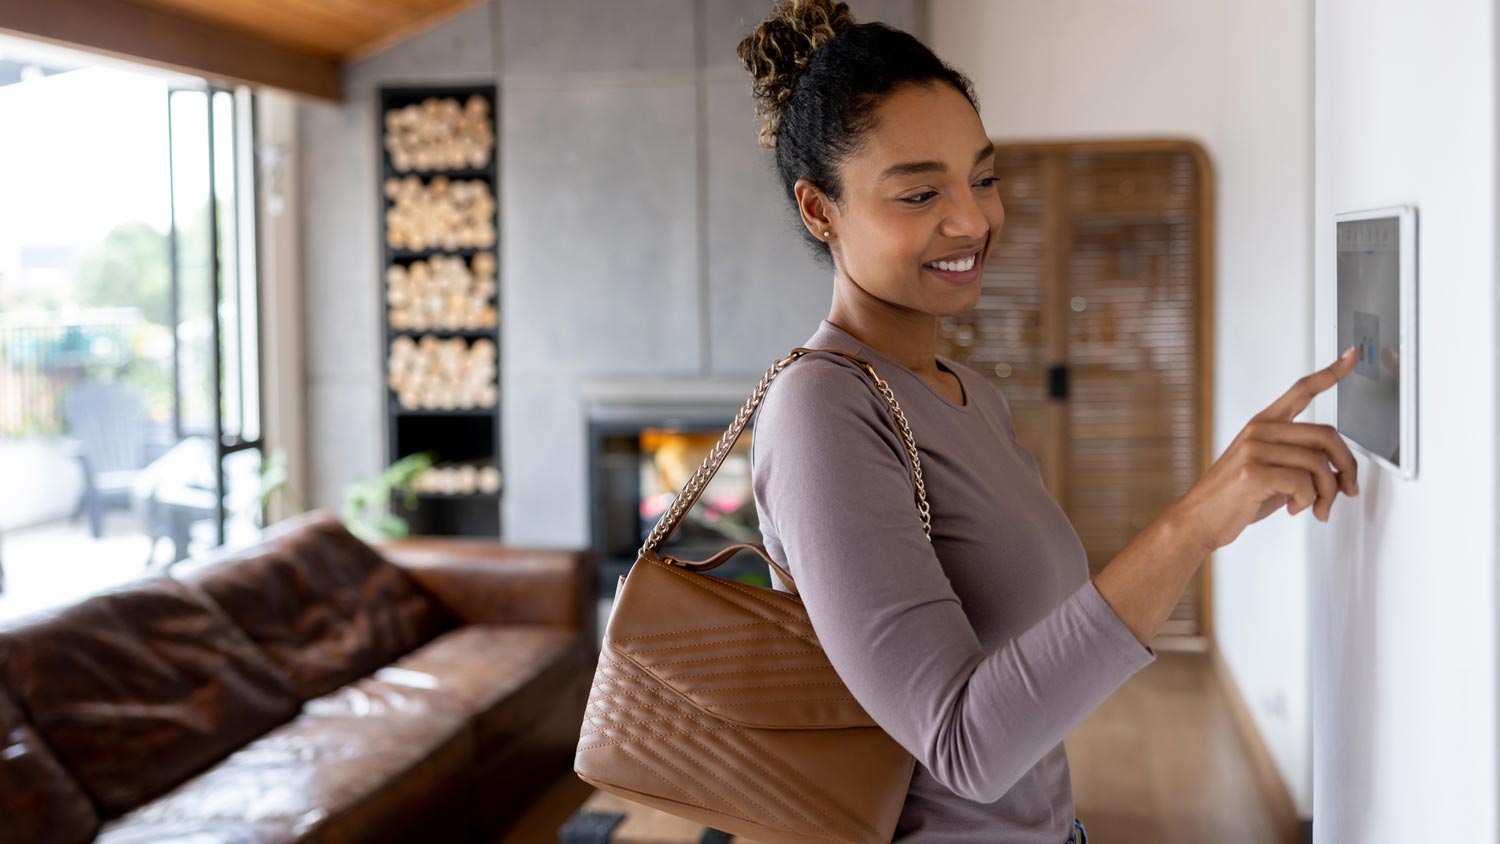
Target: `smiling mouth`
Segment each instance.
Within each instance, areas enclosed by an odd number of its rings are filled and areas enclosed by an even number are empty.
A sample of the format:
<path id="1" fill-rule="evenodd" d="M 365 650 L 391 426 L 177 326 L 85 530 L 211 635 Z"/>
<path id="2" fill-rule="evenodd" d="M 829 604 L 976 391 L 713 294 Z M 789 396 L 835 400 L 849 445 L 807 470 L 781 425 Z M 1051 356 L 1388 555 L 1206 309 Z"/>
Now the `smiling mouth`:
<path id="1" fill-rule="evenodd" d="M 965 273 L 973 269 L 981 253 L 977 252 L 965 258 L 949 261 L 938 261 L 923 263 L 924 267 L 952 273 Z"/>

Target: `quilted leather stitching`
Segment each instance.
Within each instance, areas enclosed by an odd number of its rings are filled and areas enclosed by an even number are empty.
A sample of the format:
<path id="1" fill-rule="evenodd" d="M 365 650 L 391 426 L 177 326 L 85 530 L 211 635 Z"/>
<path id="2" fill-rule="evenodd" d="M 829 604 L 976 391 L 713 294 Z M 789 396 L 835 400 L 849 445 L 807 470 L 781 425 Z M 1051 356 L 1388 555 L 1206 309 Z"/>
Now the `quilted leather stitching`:
<path id="1" fill-rule="evenodd" d="M 596 678 L 591 684 L 591 690 L 600 689 L 606 685 L 623 685 L 623 680 L 632 680 L 639 683 L 642 691 L 660 692 L 665 690 L 670 691 L 654 683 L 648 682 L 648 678 L 630 673 L 616 665 L 610 667 L 622 676 L 615 677 L 605 674 L 602 670 L 596 671 Z M 607 697 L 615 697 L 623 693 L 619 692 L 607 693 Z"/>
<path id="2" fill-rule="evenodd" d="M 624 738 L 611 741 L 593 743 L 585 747 L 580 746 L 580 751 L 620 745 L 643 741 L 648 738 L 721 731 L 729 727 L 725 725 L 713 725 L 696 729 L 691 728 L 678 730 L 660 731 L 650 731 L 635 735 L 628 735 Z M 684 715 L 683 718 L 698 721 L 703 719 Z M 626 729 L 616 728 L 618 732 L 627 732 Z"/>
<path id="3" fill-rule="evenodd" d="M 630 690 L 626 690 L 597 696 L 593 695 L 594 690 L 603 691 L 602 685 L 610 683 L 622 685 L 621 680 L 606 678 L 603 684 L 597 678 L 591 685 L 591 692 L 588 704 L 597 706 L 598 702 L 611 700 L 624 696 L 641 702 L 645 705 L 669 705 L 676 706 L 682 711 L 697 711 L 683 709 L 675 693 L 669 696 L 658 694 L 658 701 L 645 701 Z M 623 679 L 634 681 L 643 687 L 636 691 L 662 692 L 671 690 L 646 682 L 646 678 L 630 671 L 601 653 L 601 659 L 608 662 L 618 672 L 625 675 Z"/>
<path id="4" fill-rule="evenodd" d="M 617 698 L 622 697 L 629 697 L 640 702 L 645 706 L 653 706 L 673 703 L 671 700 L 664 700 L 650 701 L 644 700 L 631 691 L 620 691 L 607 694 L 600 694 L 597 698 L 591 695 L 590 700 L 590 704 L 600 704 L 606 701 L 612 702 Z"/>
<path id="5" fill-rule="evenodd" d="M 764 636 L 747 638 L 723 640 L 710 642 L 693 642 L 685 644 L 661 646 L 646 648 L 629 648 L 630 652 L 634 655 L 668 650 L 691 649 L 697 649 L 737 643 L 765 641 L 777 639 L 785 639 L 794 638 L 806 642 L 806 637 L 795 634 L 789 634 L 782 636 Z"/>
<path id="6" fill-rule="evenodd" d="M 771 673 L 776 674 L 808 670 L 826 671 L 830 668 L 827 662 L 807 666 L 778 666 L 769 668 L 749 669 L 741 669 L 730 671 L 718 671 L 681 673 L 671 674 L 672 680 L 680 680 L 690 678 L 714 676 L 755 675 Z"/>
<path id="7" fill-rule="evenodd" d="M 610 640 L 618 644 L 629 641 L 644 639 L 678 636 L 707 631 L 733 629 L 749 627 L 770 626 L 781 627 L 782 622 L 776 621 L 757 621 L 740 624 L 726 625 L 718 625 L 648 634 L 640 634 L 632 636 L 615 638 Z"/>
<path id="8" fill-rule="evenodd" d="M 658 684 L 651 675 L 641 673 L 631 664 L 622 662 L 609 656 L 605 649 L 600 655 L 602 661 L 607 662 L 609 666 L 624 676 L 624 679 L 634 680 L 639 683 L 646 689 L 654 691 L 672 691 L 671 689 Z"/>
<path id="9" fill-rule="evenodd" d="M 707 805 L 699 795 L 694 794 L 683 787 L 678 783 L 664 776 L 622 747 L 620 752 L 634 759 L 654 775 L 668 783 L 688 797 L 693 804 L 705 808 L 714 808 Z M 647 747 L 638 748 L 643 752 L 659 759 L 663 764 L 682 775 L 686 779 L 694 783 L 726 804 L 724 808 L 728 810 L 732 808 L 727 803 L 724 798 L 675 765 Z"/>
<path id="10" fill-rule="evenodd" d="M 692 716 L 686 716 L 674 713 L 675 714 L 660 718 L 641 719 L 622 723 L 615 723 L 592 730 L 580 733 L 580 739 L 588 736 L 610 731 L 622 731 L 626 728 L 646 724 L 667 721 L 679 721 L 685 717 L 701 720 Z M 610 715 L 621 712 L 645 707 L 628 707 L 623 709 L 609 710 L 606 714 Z M 590 716 L 590 721 L 600 716 Z"/>
<path id="11" fill-rule="evenodd" d="M 680 736 L 715 735 L 728 732 L 739 735 L 747 742 L 767 755 L 759 757 L 759 761 L 740 750 L 736 749 L 747 761 L 771 777 L 784 782 L 799 781 L 793 789 L 799 793 L 822 793 L 822 788 L 795 774 L 794 770 L 788 769 L 793 775 L 780 774 L 759 763 L 775 761 L 773 756 L 746 732 L 731 725 L 723 725 L 704 728 L 662 732 L 651 732 L 641 736 L 636 736 L 605 743 L 592 744 L 587 747 L 580 746 L 579 751 L 583 751 L 606 747 L 621 747 L 621 751 L 625 753 L 625 746 L 639 743 L 649 738 L 662 738 Z M 861 819 L 849 814 L 844 815 L 851 824 L 874 834 L 874 830 Z M 697 797 L 673 782 L 674 787 L 691 797 Z M 706 719 L 690 715 L 684 717 L 701 722 Z M 700 801 L 694 803 L 702 808 L 713 809 Z M 740 817 L 744 817 L 730 810 L 725 813 Z M 704 786 L 705 790 L 718 796 L 716 793 Z M 659 776 L 659 772 L 651 771 Z M 642 760 L 635 759 L 638 763 Z M 697 780 L 692 780 L 700 785 Z"/>
<path id="12" fill-rule="evenodd" d="M 671 665 L 712 662 L 719 662 L 743 659 L 750 657 L 775 656 L 793 656 L 813 654 L 819 653 L 817 651 L 803 650 L 789 651 L 759 652 L 750 654 L 734 654 L 666 661 L 648 661 L 648 665 L 654 668 Z"/>
<path id="13" fill-rule="evenodd" d="M 757 785 L 768 797 L 786 810 L 818 828 L 820 832 L 827 833 L 828 829 L 825 818 L 814 816 L 798 809 L 779 797 L 769 787 L 752 780 L 746 781 Z M 734 767 L 735 763 L 724 756 L 714 752 L 713 748 L 705 743 L 704 739 L 685 736 L 685 740 L 693 743 L 706 753 L 728 766 Z M 764 810 L 764 805 L 757 802 Z"/>
<path id="14" fill-rule="evenodd" d="M 637 705 L 625 706 L 617 706 L 608 710 L 598 705 L 596 701 L 591 699 L 588 705 L 597 707 L 593 714 L 586 713 L 586 719 L 592 721 L 603 716 L 643 709 L 647 709 L 662 706 L 664 702 L 658 701 L 643 702 Z M 636 700 L 641 700 L 630 693 L 619 693 L 599 698 L 599 700 L 607 700 L 622 696 L 628 696 Z M 616 728 L 636 723 L 645 723 L 645 721 L 639 721 L 622 724 L 615 724 Z"/>
<path id="15" fill-rule="evenodd" d="M 684 580 L 693 586 L 749 612 L 761 614 L 756 608 L 744 606 L 733 601 L 719 589 L 712 588 L 701 582 L 702 575 L 691 575 L 677 570 L 677 567 L 661 563 L 652 563 L 673 576 Z M 720 586 L 744 594 L 751 599 L 772 609 L 795 621 L 807 621 L 804 617 L 792 610 L 778 605 L 767 599 L 748 590 L 734 585 L 727 580 L 715 579 Z"/>
<path id="16" fill-rule="evenodd" d="M 780 764 L 781 772 L 771 769 L 770 765 L 779 763 L 779 758 L 768 751 L 741 728 L 733 728 L 727 731 L 715 731 L 716 738 L 723 732 L 738 736 L 757 750 L 759 754 L 737 747 L 721 738 L 721 749 L 734 753 L 759 770 L 770 780 L 786 785 L 790 794 L 801 796 L 811 795 L 826 796 L 822 786 L 809 780 L 793 766 Z M 806 798 L 804 802 L 830 827 L 835 826 L 833 815 L 824 810 L 829 808 L 836 809 L 848 825 L 869 831 L 872 838 L 878 832 L 861 818 L 846 809 L 840 804 L 828 799 L 821 806 Z"/>
<path id="17" fill-rule="evenodd" d="M 686 791 L 676 784 L 672 783 L 656 771 L 647 766 L 637 757 L 622 748 L 621 753 L 646 768 L 650 773 L 668 782 L 689 797 L 690 804 L 712 811 L 720 811 L 724 814 L 754 823 L 751 819 L 747 818 L 742 814 L 727 806 L 720 810 L 706 805 L 694 795 Z"/>
<path id="18" fill-rule="evenodd" d="M 592 717 L 597 718 L 624 711 L 630 711 L 646 707 L 670 707 L 685 717 L 694 717 L 700 715 L 700 710 L 685 703 L 676 696 L 659 696 L 658 700 L 648 700 L 638 696 L 635 691 L 626 690 L 607 695 L 591 696 L 588 705 L 594 707 L 595 711 Z M 615 699 L 625 696 L 641 705 L 620 705 Z M 619 727 L 630 726 L 628 722 Z M 606 701 L 612 705 L 607 708 Z"/>
<path id="19" fill-rule="evenodd" d="M 855 702 L 858 706 L 858 701 L 852 696 L 848 696 L 829 698 L 797 698 L 760 700 L 735 703 L 715 704 L 700 704 L 704 709 L 721 709 L 733 706 L 765 706 L 783 703 L 792 704 L 810 702 Z M 601 651 L 601 659 L 607 661 L 616 668 L 621 668 L 621 664 L 609 658 Z M 719 661 L 726 658 L 731 659 L 740 658 L 736 656 L 710 658 L 706 661 Z M 670 692 L 675 696 L 681 692 L 669 688 L 664 690 Z M 654 668 L 671 663 L 653 663 L 650 667 Z M 686 660 L 676 662 L 697 662 L 706 660 Z M 632 657 L 622 651 L 622 656 L 628 659 Z M 760 655 L 781 655 L 781 652 L 769 654 L 757 654 Z M 662 687 L 653 687 L 660 691 Z"/>
<path id="20" fill-rule="evenodd" d="M 647 702 L 637 695 L 636 691 L 624 690 L 610 695 L 596 698 L 592 694 L 589 703 L 597 710 L 591 718 L 599 718 L 618 711 L 620 708 L 606 709 L 598 702 L 624 696 L 651 706 L 670 706 L 684 718 L 697 722 L 709 723 L 699 716 L 697 708 L 691 708 L 680 701 L 675 694 L 670 696 L 656 695 L 661 699 L 653 702 Z M 646 679 L 610 657 L 605 653 L 601 653 L 601 659 L 624 676 L 615 682 L 628 681 L 646 685 Z M 598 730 L 593 732 L 602 732 L 611 728 L 625 734 L 633 724 L 643 722 L 627 722 Z M 648 688 L 638 691 L 661 691 L 660 687 L 652 685 Z M 716 729 L 726 728 L 730 725 L 722 725 Z"/>
<path id="21" fill-rule="evenodd" d="M 608 728 L 594 732 L 603 732 L 611 729 L 617 732 L 625 734 L 625 738 L 612 741 L 592 743 L 585 747 L 581 741 L 578 750 L 583 751 L 641 741 L 647 738 L 703 732 L 710 732 L 729 729 L 731 725 L 721 724 L 706 720 L 699 716 L 684 713 L 678 721 L 687 720 L 710 724 L 706 727 L 669 731 L 650 731 L 633 735 L 629 733 L 630 724 Z"/>
<path id="22" fill-rule="evenodd" d="M 764 767 L 760 768 L 767 774 L 789 784 L 801 793 L 822 793 L 821 786 L 810 781 L 792 766 L 781 764 L 783 773 L 779 774 Z M 779 758 L 754 739 L 752 735 L 744 729 L 733 727 L 730 731 L 761 752 L 760 759 L 768 764 L 777 762 Z M 871 837 L 876 837 L 878 831 L 863 818 L 846 811 L 840 812 L 853 826 L 867 831 Z"/>
<path id="23" fill-rule="evenodd" d="M 611 731 L 629 736 L 630 728 L 640 724 L 650 724 L 656 721 L 695 721 L 700 724 L 707 724 L 703 729 L 695 730 L 690 728 L 683 730 L 670 730 L 662 735 L 676 735 L 676 733 L 693 733 L 712 732 L 722 728 L 717 726 L 721 721 L 713 717 L 704 718 L 700 715 L 687 714 L 687 712 L 682 712 L 671 717 L 663 718 L 651 718 L 651 720 L 633 721 L 598 730 L 591 730 L 587 733 L 580 733 L 579 738 Z M 646 733 L 646 735 L 655 735 L 655 733 Z"/>
<path id="24" fill-rule="evenodd" d="M 608 747 L 619 747 L 623 748 L 627 745 L 636 745 L 650 738 L 654 738 L 681 754 L 693 765 L 703 769 L 710 777 L 721 782 L 743 798 L 760 808 L 766 816 L 777 817 L 777 813 L 772 813 L 771 808 L 767 807 L 737 787 L 732 782 L 714 774 L 714 771 L 696 760 L 691 759 L 691 754 L 674 744 L 669 740 L 678 736 L 687 741 L 696 744 L 703 744 L 704 739 L 693 739 L 693 736 L 711 735 L 716 732 L 726 729 L 731 729 L 725 725 L 724 727 L 708 727 L 708 729 L 691 730 L 650 730 L 644 735 L 631 735 L 626 738 L 613 742 L 603 742 L 603 744 L 593 744 L 584 750 L 595 750 L 595 748 Z M 613 730 L 616 732 L 628 732 L 632 729 L 640 724 L 653 723 L 658 723 L 658 721 L 675 721 L 679 724 L 684 719 L 697 724 L 709 723 L 696 715 L 686 714 L 681 714 L 674 717 L 658 718 L 651 718 L 651 720 L 639 721 L 632 721 L 626 724 L 618 724 L 589 732 L 579 736 L 580 741 L 587 736 L 595 735 Z M 650 748 L 641 746 L 636 748 L 641 752 L 656 757 L 661 760 L 664 764 L 683 775 L 706 792 L 723 801 L 724 798 L 701 780 L 693 777 L 686 771 L 672 764 L 660 754 L 660 751 L 652 751 Z M 775 797 L 774 793 L 768 793 L 769 796 L 788 810 L 805 820 L 814 820 L 794 808 L 786 804 Z M 705 746 L 705 752 L 719 760 L 727 765 L 733 765 L 727 759 L 714 753 Z M 598 712 L 591 719 L 621 711 L 621 709 L 609 709 L 609 711 Z M 680 786 L 672 785 L 685 795 L 692 795 Z M 782 820 L 784 828 L 790 829 L 790 825 Z M 629 696 L 634 697 L 632 693 L 623 693 Z M 610 660 L 610 664 L 618 664 Z M 733 805 L 726 801 L 726 805 Z M 638 675 L 629 675 L 633 678 Z"/>
<path id="25" fill-rule="evenodd" d="M 764 815 L 776 818 L 783 828 L 792 829 L 791 825 L 769 807 L 734 785 L 731 781 L 716 773 L 708 766 L 693 757 L 692 753 L 667 740 L 662 740 L 664 744 L 681 754 L 687 761 L 701 769 L 711 777 L 725 784 L 730 789 L 755 805 Z M 686 737 L 690 738 L 692 733 Z"/>
<path id="26" fill-rule="evenodd" d="M 822 825 L 822 832 L 831 834 L 831 828 L 835 825 L 833 817 L 811 799 L 807 795 L 824 796 L 821 788 L 804 783 L 805 787 L 792 786 L 788 778 L 777 773 L 763 763 L 775 760 L 763 759 L 724 740 L 719 734 L 715 732 L 714 736 L 720 740 L 720 749 L 737 755 L 745 762 L 762 772 L 768 780 L 786 787 L 788 797 L 797 797 L 815 817 L 809 817 L 805 812 L 793 810 L 809 820 L 814 820 Z M 731 730 L 727 732 L 738 734 L 739 730 Z"/>
<path id="27" fill-rule="evenodd" d="M 718 704 L 703 704 L 707 707 L 717 709 L 745 706 L 764 706 L 784 703 L 791 704 L 814 702 L 844 702 L 856 700 L 848 696 L 830 698 L 801 698 L 755 701 L 746 701 Z"/>
<path id="28" fill-rule="evenodd" d="M 750 689 L 787 688 L 818 686 L 843 686 L 842 681 L 813 681 L 797 683 L 770 684 L 758 683 L 747 685 L 715 687 L 711 688 L 695 687 L 694 691 L 698 693 L 723 692 Z"/>
<path id="29" fill-rule="evenodd" d="M 632 711 L 638 709 L 666 706 L 674 707 L 678 713 L 690 715 L 698 710 L 685 708 L 675 697 L 665 697 L 657 694 L 658 700 L 651 701 L 641 698 L 634 691 L 624 690 L 609 694 L 603 694 L 603 688 L 596 684 L 593 688 L 585 710 L 586 718 L 591 721 L 596 718 L 620 712 Z M 604 702 L 612 702 L 621 697 L 627 697 L 638 702 L 638 705 L 606 707 Z M 589 707 L 595 710 L 592 715 L 588 714 Z M 636 722 L 630 722 L 616 727 L 623 727 Z M 593 689 L 597 689 L 601 694 L 594 694 Z M 639 691 L 656 691 L 653 689 L 643 689 Z"/>

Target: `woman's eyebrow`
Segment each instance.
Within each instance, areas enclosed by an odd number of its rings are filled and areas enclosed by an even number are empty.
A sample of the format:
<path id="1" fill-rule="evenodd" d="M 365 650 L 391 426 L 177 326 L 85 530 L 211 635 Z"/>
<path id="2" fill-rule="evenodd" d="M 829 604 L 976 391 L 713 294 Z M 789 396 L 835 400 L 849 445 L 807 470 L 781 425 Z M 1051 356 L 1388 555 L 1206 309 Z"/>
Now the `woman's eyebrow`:
<path id="1" fill-rule="evenodd" d="M 946 166 L 940 161 L 919 161 L 895 164 L 885 169 L 876 180 L 877 182 L 898 176 L 911 175 L 929 172 L 946 172 Z M 993 142 L 989 142 L 977 152 L 974 162 L 976 166 L 985 158 L 995 152 L 995 146 Z"/>

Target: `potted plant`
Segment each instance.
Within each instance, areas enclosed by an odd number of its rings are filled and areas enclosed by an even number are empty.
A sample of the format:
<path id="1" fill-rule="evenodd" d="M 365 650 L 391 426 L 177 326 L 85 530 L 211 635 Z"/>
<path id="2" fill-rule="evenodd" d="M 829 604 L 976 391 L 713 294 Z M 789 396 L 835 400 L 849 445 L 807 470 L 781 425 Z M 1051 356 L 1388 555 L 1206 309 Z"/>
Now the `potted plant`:
<path id="1" fill-rule="evenodd" d="M 390 504 L 395 495 L 401 495 L 405 507 L 412 508 L 417 505 L 417 496 L 411 485 L 412 479 L 433 465 L 434 455 L 428 451 L 402 457 L 387 467 L 374 478 L 349 484 L 344 491 L 343 518 L 350 531 L 367 542 L 406 536 L 410 534 L 410 525 L 405 519 L 391 511 Z M 277 448 L 263 463 L 260 474 L 260 490 L 254 500 L 257 519 L 265 510 L 273 496 L 278 493 L 288 496 L 298 511 L 306 511 L 307 507 L 289 486 L 285 452 Z"/>

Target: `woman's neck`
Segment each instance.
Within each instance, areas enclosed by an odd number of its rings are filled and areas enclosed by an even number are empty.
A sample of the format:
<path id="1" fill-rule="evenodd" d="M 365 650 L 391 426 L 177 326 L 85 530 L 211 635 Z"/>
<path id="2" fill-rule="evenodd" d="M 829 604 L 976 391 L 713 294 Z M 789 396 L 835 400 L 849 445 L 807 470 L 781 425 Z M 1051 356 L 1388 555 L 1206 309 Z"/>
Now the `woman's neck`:
<path id="1" fill-rule="evenodd" d="M 826 320 L 835 327 L 857 338 L 861 343 L 890 358 L 920 376 L 934 377 L 938 376 L 935 353 L 936 317 L 929 314 L 883 314 L 859 313 L 834 306 Z"/>

